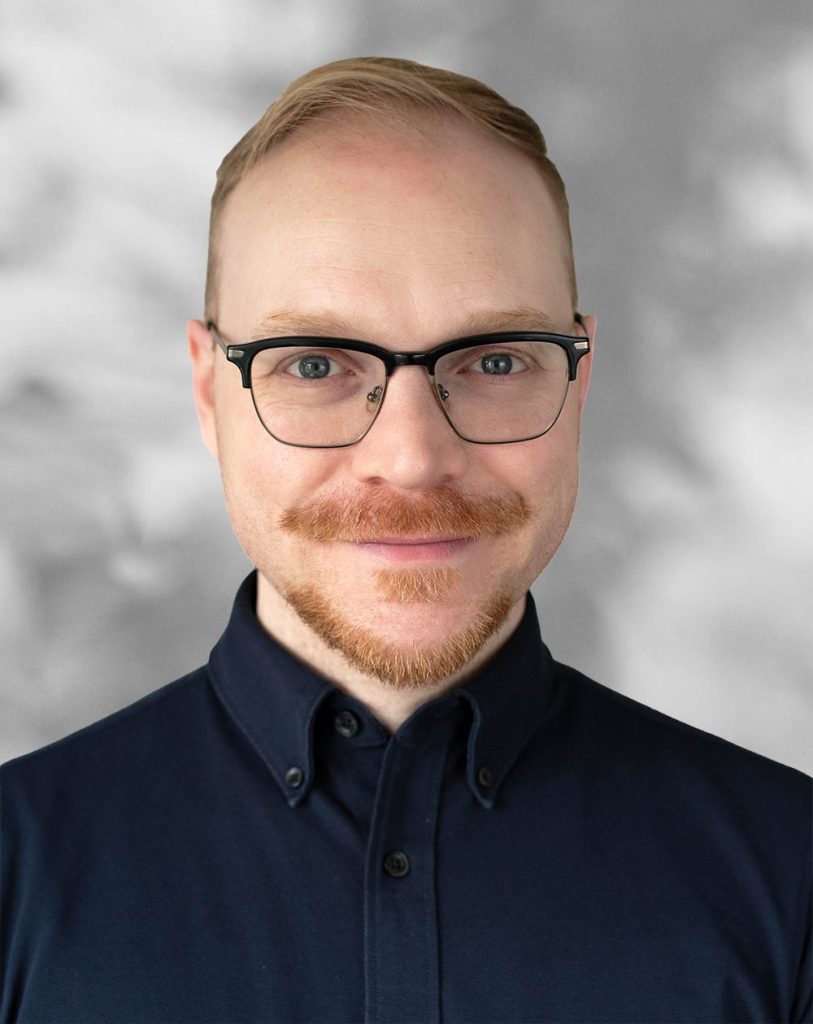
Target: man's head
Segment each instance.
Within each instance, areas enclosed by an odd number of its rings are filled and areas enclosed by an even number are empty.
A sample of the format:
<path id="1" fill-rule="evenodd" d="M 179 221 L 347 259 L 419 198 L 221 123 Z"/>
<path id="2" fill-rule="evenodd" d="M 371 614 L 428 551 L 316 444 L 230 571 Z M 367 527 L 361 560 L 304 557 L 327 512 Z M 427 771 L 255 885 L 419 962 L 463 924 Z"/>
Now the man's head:
<path id="1" fill-rule="evenodd" d="M 575 281 L 564 191 L 535 122 L 478 82 L 404 61 L 372 59 L 336 62 L 296 80 L 223 162 L 213 200 L 206 313 L 229 345 L 275 336 L 335 336 L 372 342 L 392 351 L 419 352 L 464 335 L 521 330 L 583 335 L 575 313 Z M 265 430 L 236 368 L 229 365 L 202 320 L 189 322 L 197 404 L 204 440 L 220 462 L 227 503 L 237 537 L 259 571 L 259 601 L 278 619 L 265 625 L 299 643 L 318 665 L 325 650 L 337 652 L 353 670 L 392 687 L 429 688 L 464 672 L 500 633 L 517 624 L 525 592 L 558 547 L 569 523 L 577 489 L 579 422 L 589 376 L 590 356 L 582 359 L 558 419 L 545 435 L 516 443 L 477 444 L 454 433 L 423 365 L 397 366 L 371 429 L 357 444 L 333 448 L 304 448 L 280 443 Z M 451 539 L 454 543 L 399 545 L 396 541 Z"/>

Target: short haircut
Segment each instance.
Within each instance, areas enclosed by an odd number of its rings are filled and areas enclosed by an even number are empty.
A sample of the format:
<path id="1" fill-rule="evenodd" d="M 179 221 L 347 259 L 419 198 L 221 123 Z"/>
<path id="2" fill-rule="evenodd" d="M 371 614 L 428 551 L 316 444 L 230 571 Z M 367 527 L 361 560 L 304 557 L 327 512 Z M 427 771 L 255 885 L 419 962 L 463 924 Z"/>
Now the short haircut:
<path id="1" fill-rule="evenodd" d="M 548 157 L 545 139 L 536 121 L 525 112 L 476 79 L 404 59 L 381 57 L 358 57 L 339 60 L 319 66 L 292 81 L 224 158 L 219 166 L 211 206 L 205 302 L 205 316 L 215 321 L 218 271 L 218 222 L 226 199 L 236 186 L 275 144 L 307 124 L 335 111 L 371 115 L 384 123 L 410 125 L 420 129 L 420 111 L 458 115 L 530 157 L 543 176 L 558 211 L 567 242 L 568 268 L 574 311 L 578 304 L 568 204 L 564 184 L 553 162 Z"/>

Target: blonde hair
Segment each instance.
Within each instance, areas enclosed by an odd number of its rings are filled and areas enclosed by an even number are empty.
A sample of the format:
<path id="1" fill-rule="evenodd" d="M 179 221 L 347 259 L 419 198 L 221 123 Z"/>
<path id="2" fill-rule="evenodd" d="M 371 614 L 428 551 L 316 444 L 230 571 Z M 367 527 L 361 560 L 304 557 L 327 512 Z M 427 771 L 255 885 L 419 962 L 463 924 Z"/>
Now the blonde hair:
<path id="1" fill-rule="evenodd" d="M 563 181 L 548 155 L 544 136 L 533 118 L 478 80 L 443 69 L 431 67 L 408 60 L 383 57 L 363 57 L 338 60 L 313 69 L 291 82 L 224 158 L 219 167 L 211 204 L 205 307 L 206 318 L 216 319 L 218 225 L 224 202 L 237 185 L 274 145 L 306 124 L 336 110 L 370 114 L 384 122 L 420 128 L 419 109 L 456 114 L 526 154 L 536 164 L 548 186 L 560 215 L 568 246 L 568 266 L 574 310 L 576 306 L 576 286 L 568 203 Z"/>

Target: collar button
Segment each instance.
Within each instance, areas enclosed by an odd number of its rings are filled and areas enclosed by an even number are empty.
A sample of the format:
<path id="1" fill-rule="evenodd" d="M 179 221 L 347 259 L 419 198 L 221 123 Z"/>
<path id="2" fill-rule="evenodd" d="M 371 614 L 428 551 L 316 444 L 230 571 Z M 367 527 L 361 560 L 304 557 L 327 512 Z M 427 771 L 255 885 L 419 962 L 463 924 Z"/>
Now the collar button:
<path id="1" fill-rule="evenodd" d="M 485 788 L 490 787 L 493 783 L 493 776 L 491 771 L 487 767 L 483 766 L 478 770 L 477 780 L 480 785 Z"/>
<path id="2" fill-rule="evenodd" d="M 357 716 L 352 712 L 347 710 L 343 710 L 336 715 L 334 722 L 335 729 L 341 735 L 348 738 L 353 736 L 360 730 L 360 723 Z"/>
<path id="3" fill-rule="evenodd" d="M 300 788 L 304 780 L 304 774 L 301 768 L 297 766 L 292 766 L 287 771 L 285 775 L 285 780 L 288 786 L 294 789 Z"/>

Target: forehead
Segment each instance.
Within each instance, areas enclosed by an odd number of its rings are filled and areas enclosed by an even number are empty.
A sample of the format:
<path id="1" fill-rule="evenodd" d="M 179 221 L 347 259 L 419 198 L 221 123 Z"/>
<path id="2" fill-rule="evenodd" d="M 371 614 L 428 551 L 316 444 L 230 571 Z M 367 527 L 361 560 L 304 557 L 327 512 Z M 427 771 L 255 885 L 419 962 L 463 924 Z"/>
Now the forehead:
<path id="1" fill-rule="evenodd" d="M 238 319 L 256 315 L 259 307 L 338 306 L 344 314 L 355 303 L 374 316 L 385 315 L 402 324 L 445 306 L 555 305 L 566 315 L 568 306 L 567 245 L 556 206 L 537 167 L 528 156 L 456 117 L 438 117 L 417 128 L 382 123 L 363 117 L 313 123 L 276 146 L 233 190 L 222 210 L 219 234 L 221 317 Z"/>

